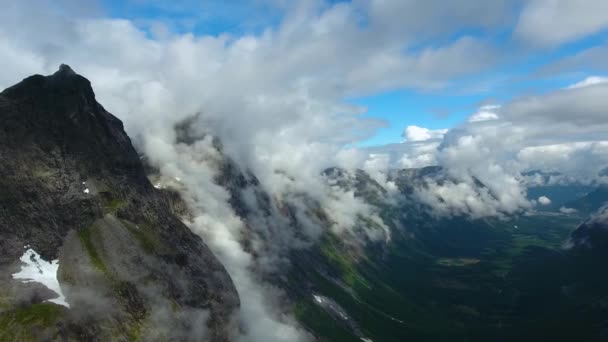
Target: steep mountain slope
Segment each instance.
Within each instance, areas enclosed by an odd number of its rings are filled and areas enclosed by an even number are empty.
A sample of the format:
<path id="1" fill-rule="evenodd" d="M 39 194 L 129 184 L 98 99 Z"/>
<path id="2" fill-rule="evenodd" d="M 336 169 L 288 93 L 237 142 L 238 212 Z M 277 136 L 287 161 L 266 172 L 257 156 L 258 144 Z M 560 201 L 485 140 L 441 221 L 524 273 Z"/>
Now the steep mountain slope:
<path id="1" fill-rule="evenodd" d="M 172 211 L 179 199 L 173 194 L 155 189 L 148 180 L 138 156 L 120 121 L 97 103 L 89 81 L 73 72 L 68 66 L 63 65 L 53 76 L 32 76 L 0 93 L 0 244 L 0 340 L 52 340 L 59 339 L 88 340 L 199 340 L 203 338 L 218 341 L 229 340 L 231 314 L 239 305 L 238 295 L 228 274 L 199 237 L 193 234 Z M 36 276 L 42 271 L 57 284 L 53 292 Z M 34 267 L 34 273 L 26 273 L 26 267 Z M 64 302 L 57 301 L 58 294 L 66 298 Z M 50 271 L 44 265 L 55 265 Z"/>
<path id="2" fill-rule="evenodd" d="M 383 220 L 391 229 L 391 240 L 384 244 L 367 243 L 364 247 L 354 248 L 348 241 L 331 234 L 322 239 L 317 248 L 299 253 L 293 260 L 292 287 L 297 289 L 297 315 L 305 325 L 314 331 L 320 340 L 356 341 L 366 338 L 376 341 L 435 341 L 458 340 L 481 341 L 535 341 L 541 339 L 556 341 L 585 340 L 600 341 L 605 333 L 606 316 L 603 301 L 607 280 L 597 272 L 601 258 L 589 259 L 586 251 L 564 250 L 562 246 L 581 219 L 576 215 L 540 213 L 492 219 L 472 219 L 462 216 L 437 217 L 430 209 L 416 201 L 414 188 L 424 185 L 426 176 L 441 181 L 441 170 L 437 168 L 395 171 L 392 177 L 399 189 L 396 200 L 388 200 L 386 190 L 362 171 L 351 173 L 345 170 L 331 169 L 325 173 L 332 184 L 357 189 L 357 194 L 376 206 Z M 600 236 L 602 232 L 595 229 L 594 237 Z M 585 292 L 594 294 L 586 297 Z"/>

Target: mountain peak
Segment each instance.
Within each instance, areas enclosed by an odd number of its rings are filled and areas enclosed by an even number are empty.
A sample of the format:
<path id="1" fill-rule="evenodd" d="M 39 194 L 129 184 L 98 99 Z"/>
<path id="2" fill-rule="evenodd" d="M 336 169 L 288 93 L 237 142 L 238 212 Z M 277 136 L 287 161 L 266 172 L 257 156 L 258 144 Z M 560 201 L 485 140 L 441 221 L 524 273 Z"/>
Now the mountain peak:
<path id="1" fill-rule="evenodd" d="M 26 78 L 21 82 L 5 90 L 0 94 L 6 98 L 18 99 L 24 101 L 28 99 L 32 101 L 39 101 L 46 97 L 52 104 L 66 103 L 78 104 L 79 107 L 92 107 L 96 106 L 95 96 L 90 81 L 84 77 L 78 74 L 67 64 L 61 64 L 58 70 L 52 75 L 45 76 L 37 74 Z"/>
<path id="2" fill-rule="evenodd" d="M 0 101 L 5 104 L 0 113 L 0 130 L 4 129 L 5 134 L 0 134 L 0 142 L 24 147 L 43 146 L 46 151 L 55 149 L 64 154 L 76 154 L 80 156 L 79 165 L 92 174 L 103 164 L 108 165 L 107 170 L 119 170 L 124 174 L 130 174 L 137 178 L 143 178 L 139 158 L 128 137 L 121 121 L 103 108 L 97 101 L 89 80 L 73 71 L 68 65 L 62 64 L 57 72 L 49 76 L 33 75 L 0 93 Z"/>
<path id="3" fill-rule="evenodd" d="M 94 102 L 95 96 L 90 81 L 84 77 L 78 74 L 67 64 L 61 64 L 58 69 L 54 74 L 44 77 L 47 81 L 47 84 L 57 89 L 65 89 L 61 92 L 67 95 L 73 95 L 77 93 L 83 94 L 90 102 Z"/>
<path id="4" fill-rule="evenodd" d="M 58 70 L 54 75 L 57 76 L 71 76 L 78 75 L 74 71 L 69 65 L 65 64 L 61 64 Z"/>

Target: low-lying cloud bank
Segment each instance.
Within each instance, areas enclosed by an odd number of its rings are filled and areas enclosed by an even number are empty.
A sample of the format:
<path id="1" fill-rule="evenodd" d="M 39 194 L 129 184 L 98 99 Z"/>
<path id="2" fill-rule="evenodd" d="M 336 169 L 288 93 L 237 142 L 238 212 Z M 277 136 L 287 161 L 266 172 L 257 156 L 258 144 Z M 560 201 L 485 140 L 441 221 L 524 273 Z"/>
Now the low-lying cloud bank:
<path id="1" fill-rule="evenodd" d="M 608 83 L 586 79 L 570 87 L 540 95 L 518 98 L 502 105 L 485 106 L 471 116 L 467 123 L 448 131 L 440 141 L 427 130 L 416 128 L 417 136 L 427 139 L 409 139 L 402 144 L 373 149 L 374 158 L 403 155 L 400 160 L 393 159 L 393 165 L 399 167 L 420 167 L 432 165 L 441 165 L 449 176 L 450 181 L 439 183 L 431 181 L 425 186 L 418 189 L 419 199 L 443 215 L 462 214 L 480 217 L 514 213 L 523 210 L 531 209 L 537 203 L 546 204 L 546 200 L 531 202 L 526 198 L 526 187 L 534 186 L 579 183 L 594 185 L 608 183 Z M 408 128 L 406 134 L 414 131 Z"/>

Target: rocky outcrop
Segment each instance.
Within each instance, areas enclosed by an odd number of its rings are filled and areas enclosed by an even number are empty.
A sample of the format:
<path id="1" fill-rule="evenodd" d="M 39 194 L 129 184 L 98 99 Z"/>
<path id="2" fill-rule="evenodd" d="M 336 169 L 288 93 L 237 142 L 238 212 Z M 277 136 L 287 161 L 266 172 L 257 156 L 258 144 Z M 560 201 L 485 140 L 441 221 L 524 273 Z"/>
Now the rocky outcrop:
<path id="1" fill-rule="evenodd" d="M 175 215 L 176 200 L 150 185 L 139 157 L 123 128 L 122 122 L 103 108 L 96 100 L 89 81 L 64 65 L 52 76 L 32 76 L 0 93 L 0 238 L 0 266 L 4 270 L 0 276 L 0 335 L 0 339 L 147 340 L 228 340 L 231 313 L 239 306 L 238 296 L 229 275 L 200 238 L 192 233 Z M 21 257 L 27 249 L 35 250 L 45 261 L 58 260 L 58 279 L 70 309 L 47 302 L 57 294 L 34 282 L 25 285 L 11 276 L 22 267 Z"/>

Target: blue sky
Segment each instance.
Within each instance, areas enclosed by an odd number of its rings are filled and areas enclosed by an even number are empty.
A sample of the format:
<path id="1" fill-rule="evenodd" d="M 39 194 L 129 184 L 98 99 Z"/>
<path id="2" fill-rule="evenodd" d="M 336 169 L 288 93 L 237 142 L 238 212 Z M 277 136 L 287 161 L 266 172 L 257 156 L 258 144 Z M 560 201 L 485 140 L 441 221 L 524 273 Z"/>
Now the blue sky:
<path id="1" fill-rule="evenodd" d="M 454 79 L 438 89 L 422 89 L 399 87 L 352 98 L 344 98 L 347 102 L 367 107 L 368 111 L 365 117 L 384 120 L 387 125 L 371 138 L 360 144 L 364 146 L 387 144 L 401 141 L 404 128 L 410 124 L 433 129 L 450 128 L 464 122 L 481 104 L 488 103 L 499 104 L 516 97 L 542 93 L 567 86 L 592 75 L 601 75 L 605 70 L 595 70 L 583 66 L 563 72 L 541 72 L 544 68 L 590 48 L 603 45 L 608 38 L 607 30 L 602 30 L 547 48 L 537 48 L 520 44 L 512 37 L 519 7 L 513 6 L 512 10 L 516 13 L 512 21 L 492 30 L 463 26 L 463 28 L 409 47 L 410 52 L 454 41 L 465 36 L 483 39 L 496 46 L 502 55 L 488 67 L 478 72 Z M 191 33 L 196 36 L 229 34 L 235 36 L 247 34 L 260 34 L 264 29 L 278 27 L 285 14 L 285 2 L 278 0 L 264 0 L 206 1 L 184 0 L 169 2 L 157 0 L 148 1 L 140 0 L 119 1 L 115 0 L 103 0 L 101 7 L 106 16 L 129 19 L 148 32 L 151 38 L 156 39 L 159 32 L 153 30 L 160 23 L 167 32 L 180 34 Z M 339 1 L 329 1 L 326 6 L 330 6 Z"/>
<path id="2" fill-rule="evenodd" d="M 281 12 L 279 8 L 260 1 L 235 0 L 227 1 L 219 1 L 215 0 L 209 1 L 183 0 L 172 1 L 152 0 L 103 0 L 103 9 L 106 14 L 112 17 L 129 19 L 140 24 L 141 28 L 146 28 L 146 20 L 155 21 L 164 23 L 175 33 L 192 33 L 196 35 L 219 35 L 225 33 L 238 35 L 246 33 L 257 33 L 264 28 L 279 23 L 281 16 Z"/>
<path id="3" fill-rule="evenodd" d="M 409 125 L 414 125 L 431 129 L 451 128 L 463 122 L 483 104 L 501 104 L 519 96 L 535 95 L 566 87 L 592 75 L 603 74 L 604 70 L 595 70 L 583 67 L 574 72 L 549 75 L 534 75 L 547 66 L 593 47 L 602 45 L 608 38 L 608 34 L 603 33 L 562 46 L 551 51 L 545 51 L 516 56 L 502 64 L 488 70 L 467 80 L 460 80 L 445 89 L 434 91 L 418 91 L 414 89 L 400 89 L 362 98 L 350 99 L 352 103 L 368 107 L 366 116 L 387 121 L 388 126 L 380 130 L 377 135 L 361 144 L 365 146 L 386 144 L 399 141 L 403 132 L 403 128 Z"/>

